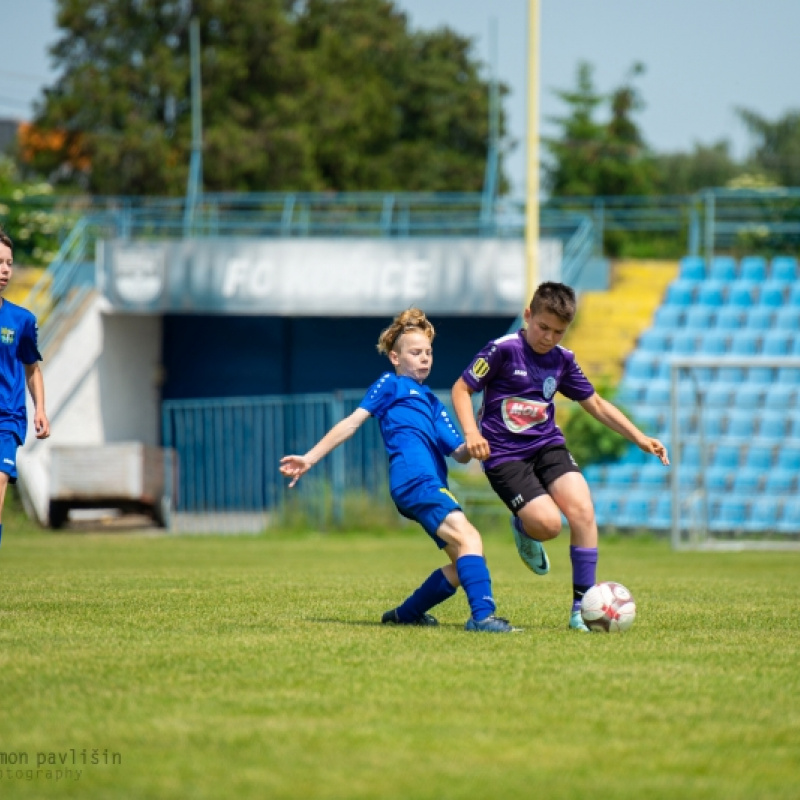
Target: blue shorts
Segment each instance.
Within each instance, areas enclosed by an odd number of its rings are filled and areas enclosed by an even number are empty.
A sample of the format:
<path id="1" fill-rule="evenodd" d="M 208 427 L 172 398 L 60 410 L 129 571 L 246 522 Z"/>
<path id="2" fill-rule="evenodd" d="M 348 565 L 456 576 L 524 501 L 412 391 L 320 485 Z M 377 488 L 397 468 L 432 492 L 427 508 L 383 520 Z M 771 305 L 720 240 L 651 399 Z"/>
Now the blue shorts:
<path id="1" fill-rule="evenodd" d="M 9 483 L 13 484 L 17 482 L 16 454 L 20 444 L 19 440 L 15 434 L 7 431 L 0 431 L 0 471 L 9 475 Z"/>
<path id="2" fill-rule="evenodd" d="M 435 479 L 425 478 L 419 481 L 392 490 L 392 497 L 398 510 L 403 516 L 419 523 L 441 550 L 447 543 L 438 536 L 436 532 L 449 514 L 454 511 L 461 510 L 461 506 L 448 488 Z"/>

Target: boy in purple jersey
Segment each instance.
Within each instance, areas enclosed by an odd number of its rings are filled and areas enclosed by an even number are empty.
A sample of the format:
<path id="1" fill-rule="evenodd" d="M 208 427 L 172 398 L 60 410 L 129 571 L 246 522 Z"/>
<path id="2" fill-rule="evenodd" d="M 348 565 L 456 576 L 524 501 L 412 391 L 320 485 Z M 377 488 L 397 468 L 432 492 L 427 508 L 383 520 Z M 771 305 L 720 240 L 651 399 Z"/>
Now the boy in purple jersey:
<path id="1" fill-rule="evenodd" d="M 580 601 L 586 590 L 596 582 L 598 536 L 593 504 L 587 484 L 555 421 L 554 395 L 556 391 L 577 402 L 595 418 L 668 466 L 668 452 L 661 442 L 644 434 L 615 406 L 598 395 L 577 364 L 573 353 L 558 345 L 577 311 L 574 291 L 562 283 L 546 282 L 538 287 L 524 315 L 526 328 L 488 343 L 452 387 L 453 403 L 471 456 L 480 460 L 493 489 L 512 512 L 511 525 L 520 557 L 533 572 L 542 575 L 549 571 L 549 561 L 541 542 L 557 537 L 561 529 L 562 512 L 570 526 L 573 597 L 569 628 L 589 633 L 580 615 Z M 482 407 L 476 420 L 470 395 L 483 391 Z"/>
<path id="2" fill-rule="evenodd" d="M 386 612 L 381 619 L 384 624 L 418 625 L 433 626 L 439 623 L 428 611 L 454 594 L 459 585 L 464 588 L 472 614 L 464 627 L 469 631 L 507 633 L 515 630 L 507 620 L 496 616 L 490 576 L 484 556 L 481 536 L 467 519 L 447 485 L 446 455 L 464 464 L 471 458 L 464 443 L 441 402 L 424 383 L 431 370 L 434 329 L 422 311 L 412 308 L 400 313 L 379 338 L 378 350 L 388 356 L 396 371 L 384 373 L 368 390 L 358 409 L 329 430 L 322 439 L 304 455 L 288 455 L 281 459 L 281 472 L 291 478 L 290 488 L 315 464 L 328 453 L 351 437 L 370 416 L 377 417 L 389 460 L 389 477 L 391 496 L 401 514 L 418 522 L 439 548 L 445 551 L 451 563 L 435 571 L 398 607 Z"/>
<path id="3" fill-rule="evenodd" d="M 36 321 L 32 313 L 0 296 L 0 540 L 2 536 L 2 511 L 8 484 L 17 482 L 16 457 L 17 449 L 24 442 L 27 431 L 27 413 L 25 395 L 26 384 L 33 400 L 34 410 L 34 426 L 36 437 L 40 439 L 48 438 L 50 431 L 49 423 L 45 411 L 43 378 L 38 362 L 41 358 L 38 350 Z M 13 275 L 13 243 L 9 236 L 0 228 L 0 295 L 6 290 Z"/>

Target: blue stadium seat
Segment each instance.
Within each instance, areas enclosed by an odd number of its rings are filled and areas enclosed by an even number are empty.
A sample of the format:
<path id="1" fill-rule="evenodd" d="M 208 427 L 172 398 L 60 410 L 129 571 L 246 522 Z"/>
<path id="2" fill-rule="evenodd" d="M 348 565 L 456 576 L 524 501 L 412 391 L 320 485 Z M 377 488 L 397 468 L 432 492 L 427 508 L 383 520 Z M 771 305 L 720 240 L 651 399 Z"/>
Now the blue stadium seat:
<path id="1" fill-rule="evenodd" d="M 754 411 L 761 406 L 764 393 L 764 387 L 758 383 L 748 381 L 738 385 L 735 390 L 732 402 L 736 408 L 746 408 Z"/>
<path id="2" fill-rule="evenodd" d="M 725 301 L 727 285 L 720 281 L 716 280 L 707 280 L 699 284 L 696 295 L 698 304 L 713 307 L 719 307 L 723 305 Z"/>
<path id="3" fill-rule="evenodd" d="M 692 329 L 699 329 L 701 333 L 708 328 L 713 326 L 716 314 L 716 310 L 714 307 L 702 305 L 696 305 L 688 308 L 685 315 L 684 322 L 684 327 Z"/>
<path id="4" fill-rule="evenodd" d="M 638 476 L 639 465 L 618 462 L 616 463 L 607 465 L 605 477 L 605 483 L 608 488 L 615 487 L 617 491 L 625 492 L 630 490 L 631 486 L 637 482 Z"/>
<path id="5" fill-rule="evenodd" d="M 720 381 L 715 381 L 708 386 L 705 396 L 705 405 L 710 408 L 724 408 L 726 409 L 730 407 L 733 390 L 732 384 Z"/>
<path id="6" fill-rule="evenodd" d="M 765 479 L 764 490 L 765 494 L 778 495 L 790 494 L 795 492 L 797 487 L 797 472 L 793 470 L 778 468 L 774 468 L 767 472 Z"/>
<path id="7" fill-rule="evenodd" d="M 800 471 L 800 444 L 784 444 L 778 447 L 776 466 L 781 469 L 795 470 L 795 472 Z"/>
<path id="8" fill-rule="evenodd" d="M 614 401 L 624 405 L 634 406 L 639 404 L 642 400 L 645 386 L 637 382 L 633 383 L 627 382 L 623 379 L 617 390 Z"/>
<path id="9" fill-rule="evenodd" d="M 740 274 L 741 278 L 747 280 L 762 281 L 766 279 L 767 273 L 767 267 L 766 260 L 760 256 L 746 256 L 741 259 L 740 264 Z"/>
<path id="10" fill-rule="evenodd" d="M 800 386 L 800 369 L 786 367 L 782 367 L 777 370 L 776 383 L 793 386 Z"/>
<path id="11" fill-rule="evenodd" d="M 644 402 L 649 405 L 654 406 L 668 406 L 670 402 L 670 385 L 669 381 L 661 380 L 653 380 L 644 388 Z"/>
<path id="12" fill-rule="evenodd" d="M 772 328 L 775 314 L 774 310 L 766 306 L 761 305 L 752 307 L 746 311 L 745 324 L 748 329 L 755 330 L 767 330 Z"/>
<path id="13" fill-rule="evenodd" d="M 742 383 L 745 378 L 745 371 L 742 367 L 734 366 L 724 366 L 724 365 L 717 368 L 716 373 L 716 381 L 732 385 Z"/>
<path id="14" fill-rule="evenodd" d="M 748 448 L 744 464 L 745 468 L 766 472 L 771 468 L 773 460 L 773 445 L 762 443 L 752 442 Z"/>
<path id="15" fill-rule="evenodd" d="M 741 356 L 750 356 L 755 355 L 760 351 L 761 341 L 761 332 L 744 329 L 739 331 L 734 332 L 731 337 L 730 350 L 730 354 Z"/>
<path id="16" fill-rule="evenodd" d="M 702 416 L 702 434 L 709 439 L 715 439 L 722 436 L 723 428 L 724 416 L 719 409 L 710 409 L 706 408 Z M 698 421 L 697 430 L 698 436 L 700 432 L 700 426 Z"/>
<path id="17" fill-rule="evenodd" d="M 682 469 L 691 468 L 700 468 L 701 464 L 701 451 L 699 445 L 694 443 L 686 443 L 683 445 L 680 462 Z"/>
<path id="18" fill-rule="evenodd" d="M 790 341 L 789 334 L 786 330 L 771 330 L 764 333 L 762 341 L 762 353 L 766 356 L 780 356 L 788 354 Z"/>
<path id="19" fill-rule="evenodd" d="M 760 497 L 753 500 L 750 505 L 749 513 L 744 525 L 744 529 L 751 532 L 768 532 L 776 529 L 778 521 L 780 509 L 779 503 L 773 497 Z"/>
<path id="20" fill-rule="evenodd" d="M 719 355 L 727 352 L 729 344 L 729 335 L 727 332 L 718 330 L 708 330 L 702 336 L 699 343 L 698 352 L 703 355 Z"/>
<path id="21" fill-rule="evenodd" d="M 774 316 L 773 325 L 776 329 L 787 330 L 794 332 L 800 329 L 800 307 L 796 306 L 790 306 L 786 305 L 776 311 Z"/>
<path id="22" fill-rule="evenodd" d="M 739 444 L 723 442 L 716 445 L 714 449 L 713 457 L 709 462 L 714 466 L 724 467 L 729 470 L 733 470 L 737 469 L 741 460 L 741 449 Z"/>
<path id="23" fill-rule="evenodd" d="M 697 282 L 685 280 L 678 278 L 668 286 L 665 299 L 665 304 L 683 307 L 693 304 L 698 284 Z"/>
<path id="24" fill-rule="evenodd" d="M 752 408 L 739 408 L 735 407 L 727 414 L 727 425 L 726 436 L 744 439 L 748 439 L 755 435 L 757 419 L 757 411 Z"/>
<path id="25" fill-rule="evenodd" d="M 755 383 L 763 386 L 772 383 L 775 378 L 775 370 L 770 367 L 765 367 L 748 367 L 745 371 L 745 381 L 751 383 Z"/>
<path id="26" fill-rule="evenodd" d="M 618 519 L 618 525 L 621 527 L 632 528 L 647 527 L 649 522 L 650 512 L 654 496 L 652 492 L 643 490 L 636 490 L 631 492 L 624 498 L 623 503 Z"/>
<path id="27" fill-rule="evenodd" d="M 800 282 L 796 282 L 791 285 L 787 301 L 788 304 L 795 307 L 800 306 Z"/>
<path id="28" fill-rule="evenodd" d="M 657 431 L 661 428 L 662 413 L 662 409 L 643 406 L 631 414 L 638 427 L 649 435 L 655 436 Z"/>
<path id="29" fill-rule="evenodd" d="M 639 338 L 637 347 L 637 351 L 644 353 L 657 354 L 663 353 L 669 350 L 670 340 L 670 335 L 666 330 L 659 328 L 652 328 L 643 332 Z"/>
<path id="30" fill-rule="evenodd" d="M 703 258 L 698 256 L 687 256 L 681 259 L 679 269 L 679 277 L 695 281 L 703 280 L 706 278 L 705 269 L 705 262 Z"/>
<path id="31" fill-rule="evenodd" d="M 800 499 L 794 498 L 784 502 L 777 526 L 777 531 L 784 533 L 795 533 L 800 532 Z"/>
<path id="32" fill-rule="evenodd" d="M 678 332 L 672 337 L 671 344 L 671 352 L 676 355 L 692 355 L 696 354 L 697 346 L 697 332 L 689 330 L 683 330 Z"/>
<path id="33" fill-rule="evenodd" d="M 729 490 L 732 471 L 728 466 L 713 465 L 705 471 L 704 481 L 706 489 L 711 492 L 725 493 Z"/>
<path id="34" fill-rule="evenodd" d="M 685 310 L 682 306 L 674 305 L 662 305 L 656 311 L 654 319 L 654 327 L 670 331 L 682 325 L 684 318 Z"/>
<path id="35" fill-rule="evenodd" d="M 798 263 L 796 258 L 789 256 L 777 256 L 772 259 L 770 273 L 771 278 L 780 280 L 791 281 L 795 281 L 797 277 L 797 271 Z"/>
<path id="36" fill-rule="evenodd" d="M 795 408 L 796 387 L 789 383 L 777 384 L 777 383 L 768 387 L 764 400 L 764 407 L 768 409 L 784 410 L 788 408 Z"/>
<path id="37" fill-rule="evenodd" d="M 741 308 L 729 306 L 725 306 L 718 311 L 715 321 L 716 328 L 724 330 L 737 330 L 742 327 L 744 319 L 744 312 Z"/>
<path id="38" fill-rule="evenodd" d="M 682 492 L 694 490 L 699 484 L 699 479 L 700 469 L 698 465 L 694 464 L 685 464 L 681 463 L 678 472 L 679 486 Z"/>
<path id="39" fill-rule="evenodd" d="M 660 463 L 652 460 L 640 468 L 639 475 L 639 486 L 651 488 L 666 488 L 669 477 L 669 468 Z"/>
<path id="40" fill-rule="evenodd" d="M 615 525 L 619 514 L 621 504 L 619 495 L 615 490 L 599 489 L 592 492 L 594 506 L 597 525 L 602 527 Z"/>
<path id="41" fill-rule="evenodd" d="M 733 496 L 723 496 L 719 501 L 713 513 L 710 523 L 711 530 L 729 531 L 741 529 L 747 517 L 748 509 L 748 504 L 744 498 Z"/>
<path id="42" fill-rule="evenodd" d="M 795 335 L 795 337 L 791 340 L 790 345 L 790 350 L 789 354 L 792 356 L 800 356 L 800 335 Z"/>
<path id="43" fill-rule="evenodd" d="M 763 474 L 761 470 L 750 468 L 745 465 L 735 472 L 732 487 L 733 492 L 740 495 L 752 495 L 758 492 L 762 482 Z"/>
<path id="44" fill-rule="evenodd" d="M 777 440 L 781 440 L 785 437 L 787 420 L 785 411 L 776 408 L 774 409 L 765 409 L 761 411 L 758 432 L 758 436 L 763 439 Z"/>
<path id="45" fill-rule="evenodd" d="M 634 351 L 628 358 L 625 365 L 625 379 L 636 381 L 645 381 L 654 377 L 655 369 L 655 361 L 651 354 Z"/>
<path id="46" fill-rule="evenodd" d="M 747 308 L 755 304 L 759 295 L 758 288 L 758 284 L 752 281 L 737 280 L 731 283 L 729 289 L 727 299 L 728 303 L 734 307 Z"/>
<path id="47" fill-rule="evenodd" d="M 646 463 L 651 456 L 645 453 L 633 444 L 626 449 L 621 458 L 616 464 L 625 464 L 639 467 Z"/>
<path id="48" fill-rule="evenodd" d="M 788 437 L 795 439 L 800 440 L 800 411 L 796 411 L 789 415 L 788 424 Z"/>
<path id="49" fill-rule="evenodd" d="M 727 256 L 717 256 L 712 259 L 709 277 L 714 280 L 725 281 L 734 281 L 737 277 L 737 268 L 736 261 L 733 257 Z"/>
<path id="50" fill-rule="evenodd" d="M 760 286 L 759 304 L 764 307 L 779 308 L 783 306 L 789 292 L 789 283 L 773 279 L 763 282 Z"/>
<path id="51" fill-rule="evenodd" d="M 650 525 L 653 529 L 666 530 L 670 528 L 672 523 L 671 512 L 671 495 L 667 492 L 663 492 L 658 495 L 655 506 L 652 511 Z"/>

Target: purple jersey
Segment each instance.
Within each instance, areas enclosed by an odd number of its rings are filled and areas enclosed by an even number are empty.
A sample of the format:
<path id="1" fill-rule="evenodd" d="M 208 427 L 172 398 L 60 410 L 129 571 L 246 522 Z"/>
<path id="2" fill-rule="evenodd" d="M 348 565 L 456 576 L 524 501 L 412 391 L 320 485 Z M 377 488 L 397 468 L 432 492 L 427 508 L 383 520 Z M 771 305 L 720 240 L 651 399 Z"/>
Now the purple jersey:
<path id="1" fill-rule="evenodd" d="M 537 354 L 526 341 L 524 330 L 491 341 L 476 356 L 461 377 L 474 392 L 483 392 L 483 402 L 478 418 L 481 433 L 490 445 L 491 455 L 484 463 L 484 467 L 492 467 L 504 462 L 526 458 L 547 446 L 566 444 L 563 434 L 555 422 L 554 394 L 558 391 L 571 400 L 582 401 L 594 394 L 594 388 L 583 373 L 570 350 L 557 346 L 545 354 Z"/>

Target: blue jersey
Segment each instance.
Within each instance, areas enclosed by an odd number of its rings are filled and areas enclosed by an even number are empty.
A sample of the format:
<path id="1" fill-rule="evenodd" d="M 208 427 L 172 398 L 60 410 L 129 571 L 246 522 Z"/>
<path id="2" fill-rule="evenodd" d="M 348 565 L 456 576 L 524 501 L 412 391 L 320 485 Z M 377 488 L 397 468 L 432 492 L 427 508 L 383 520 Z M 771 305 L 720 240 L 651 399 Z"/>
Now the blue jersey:
<path id="1" fill-rule="evenodd" d="M 378 420 L 389 461 L 390 486 L 392 490 L 427 477 L 438 479 L 446 487 L 447 469 L 445 457 L 451 454 L 463 441 L 442 403 L 429 388 L 406 376 L 399 376 L 387 371 L 370 387 L 360 405 Z"/>
<path id="2" fill-rule="evenodd" d="M 0 308 L 0 432 L 10 432 L 16 435 L 20 442 L 24 442 L 27 430 L 27 420 L 25 391 L 26 379 L 23 365 L 30 365 L 41 359 L 37 344 L 37 327 L 34 315 L 22 307 L 3 299 Z"/>

